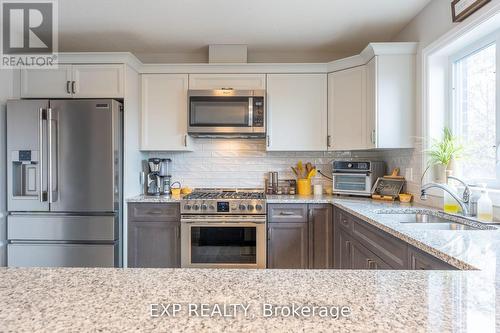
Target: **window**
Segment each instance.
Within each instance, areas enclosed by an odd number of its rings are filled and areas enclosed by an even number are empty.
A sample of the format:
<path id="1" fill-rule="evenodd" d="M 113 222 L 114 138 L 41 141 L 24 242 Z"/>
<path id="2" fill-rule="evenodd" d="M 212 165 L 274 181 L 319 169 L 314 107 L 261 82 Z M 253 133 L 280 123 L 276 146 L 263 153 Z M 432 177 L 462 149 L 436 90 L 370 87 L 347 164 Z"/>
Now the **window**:
<path id="1" fill-rule="evenodd" d="M 491 39 L 469 48 L 452 58 L 451 62 L 453 79 L 452 90 L 452 110 L 449 120 L 451 129 L 456 136 L 460 137 L 465 146 L 465 158 L 457 163 L 456 174 L 471 183 L 486 183 L 491 187 L 500 187 L 500 169 L 497 162 L 498 146 L 500 135 L 497 124 L 500 118 L 497 108 L 497 77 L 496 73 L 497 59 L 497 46 L 495 41 Z"/>

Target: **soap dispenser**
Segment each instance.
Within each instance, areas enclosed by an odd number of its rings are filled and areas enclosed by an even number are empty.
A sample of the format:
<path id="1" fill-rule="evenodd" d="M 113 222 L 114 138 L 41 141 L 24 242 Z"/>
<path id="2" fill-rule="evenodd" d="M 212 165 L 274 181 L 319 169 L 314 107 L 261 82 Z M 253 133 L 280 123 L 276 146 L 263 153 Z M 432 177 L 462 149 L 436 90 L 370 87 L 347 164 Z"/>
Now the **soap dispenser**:
<path id="1" fill-rule="evenodd" d="M 477 215 L 479 220 L 485 222 L 492 222 L 493 218 L 493 207 L 492 202 L 488 194 L 488 192 L 486 188 L 486 184 L 482 184 L 481 195 L 477 203 L 477 211 L 478 215 Z"/>
<path id="2" fill-rule="evenodd" d="M 445 191 L 444 192 L 444 203 L 443 208 L 444 212 L 449 213 L 456 214 L 458 213 L 460 209 L 460 205 L 459 204 L 450 194 Z M 457 188 L 452 184 L 450 182 L 447 187 L 455 194 L 459 193 L 458 192 Z"/>

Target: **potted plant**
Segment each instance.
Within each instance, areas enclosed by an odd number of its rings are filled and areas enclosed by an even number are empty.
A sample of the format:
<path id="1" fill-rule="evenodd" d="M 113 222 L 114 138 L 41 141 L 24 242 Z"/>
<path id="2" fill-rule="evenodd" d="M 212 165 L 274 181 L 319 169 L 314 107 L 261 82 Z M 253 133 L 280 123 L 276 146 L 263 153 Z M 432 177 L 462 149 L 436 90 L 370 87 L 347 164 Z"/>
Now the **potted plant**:
<path id="1" fill-rule="evenodd" d="M 455 166 L 454 167 L 455 160 L 459 159 L 463 156 L 464 148 L 459 139 L 451 133 L 449 128 L 445 127 L 443 130 L 443 138 L 440 140 L 435 140 L 430 148 L 427 152 L 429 156 L 429 161 L 428 168 L 432 166 L 434 167 L 434 177 L 436 182 L 445 183 L 447 182 L 447 176 L 451 174 Z"/>

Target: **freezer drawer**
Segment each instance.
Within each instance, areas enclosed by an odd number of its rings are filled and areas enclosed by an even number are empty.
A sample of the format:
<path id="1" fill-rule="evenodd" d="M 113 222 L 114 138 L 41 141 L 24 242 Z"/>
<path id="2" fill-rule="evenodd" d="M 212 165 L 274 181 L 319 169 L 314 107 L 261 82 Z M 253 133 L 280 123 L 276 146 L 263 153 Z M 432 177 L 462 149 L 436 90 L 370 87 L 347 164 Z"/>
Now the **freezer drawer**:
<path id="1" fill-rule="evenodd" d="M 8 244 L 7 251 L 7 263 L 9 267 L 115 267 L 115 255 L 116 249 L 114 244 L 45 244 L 23 243 L 21 244 Z"/>
<path id="2" fill-rule="evenodd" d="M 46 215 L 9 215 L 7 218 L 7 234 L 8 240 L 36 240 L 59 241 L 112 241 L 118 238 L 115 216 L 68 216 Z"/>

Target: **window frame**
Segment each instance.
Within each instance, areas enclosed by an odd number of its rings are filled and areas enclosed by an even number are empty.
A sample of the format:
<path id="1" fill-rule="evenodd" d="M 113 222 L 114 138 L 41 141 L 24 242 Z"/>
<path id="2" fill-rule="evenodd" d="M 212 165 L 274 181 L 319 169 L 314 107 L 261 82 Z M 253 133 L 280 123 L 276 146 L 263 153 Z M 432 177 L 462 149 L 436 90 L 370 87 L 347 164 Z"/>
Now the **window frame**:
<path id="1" fill-rule="evenodd" d="M 457 81 L 458 77 L 455 64 L 458 61 L 466 57 L 474 54 L 493 44 L 496 44 L 496 71 L 495 75 L 496 79 L 495 88 L 495 92 L 496 132 L 495 145 L 492 149 L 496 149 L 496 180 L 486 179 L 463 179 L 468 183 L 475 185 L 482 183 L 486 183 L 488 188 L 500 189 L 500 101 L 500 30 L 498 30 L 466 46 L 449 56 L 448 62 L 449 70 L 449 108 L 445 115 L 445 124 L 453 133 L 457 133 L 457 122 L 454 116 L 454 112 L 456 109 Z"/>

